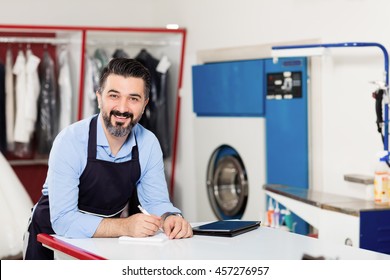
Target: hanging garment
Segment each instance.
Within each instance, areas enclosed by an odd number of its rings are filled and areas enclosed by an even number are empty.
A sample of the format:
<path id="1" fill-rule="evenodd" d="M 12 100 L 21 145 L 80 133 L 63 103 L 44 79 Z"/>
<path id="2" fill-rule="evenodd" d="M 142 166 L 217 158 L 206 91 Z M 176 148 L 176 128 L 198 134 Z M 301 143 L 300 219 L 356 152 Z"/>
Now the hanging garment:
<path id="1" fill-rule="evenodd" d="M 97 107 L 97 102 L 95 86 L 94 79 L 96 72 L 93 61 L 86 53 L 85 60 L 85 78 L 84 85 L 83 108 L 83 118 L 86 118 L 91 116 L 96 113 Z"/>
<path id="2" fill-rule="evenodd" d="M 32 149 L 31 144 L 30 134 L 29 123 L 26 119 L 26 100 L 25 95 L 27 90 L 26 63 L 26 58 L 22 50 L 19 50 L 15 63 L 13 67 L 13 72 L 16 76 L 15 94 L 16 98 L 16 115 L 15 119 L 14 140 L 15 141 L 14 154 L 19 157 L 26 157 L 31 156 Z"/>
<path id="3" fill-rule="evenodd" d="M 38 104 L 39 102 L 38 114 L 39 118 L 37 132 L 38 152 L 42 154 L 48 154 L 51 148 L 54 139 L 58 131 L 58 111 L 59 105 L 56 86 L 54 63 L 49 53 L 46 50 L 43 55 L 42 62 L 40 66 L 41 89 Z"/>
<path id="4" fill-rule="evenodd" d="M 107 65 L 110 60 L 109 56 L 107 54 L 106 50 L 102 48 L 97 48 L 94 53 L 93 58 L 96 62 L 97 67 L 99 72 L 99 74 L 106 65 Z"/>
<path id="5" fill-rule="evenodd" d="M 6 121 L 6 113 L 5 115 L 6 109 L 6 102 L 5 81 L 5 66 L 2 64 L 0 64 L 0 152 L 5 152 L 6 150 Z"/>
<path id="6" fill-rule="evenodd" d="M 155 134 L 159 141 L 163 152 L 163 157 L 166 158 L 171 155 L 171 128 L 168 114 L 170 109 L 167 101 L 168 97 L 167 86 L 168 76 L 168 72 L 162 73 L 157 71 L 156 69 L 160 61 L 154 57 L 143 48 L 135 58 L 135 59 L 143 64 L 145 67 L 149 69 L 151 76 L 151 87 L 149 99 L 149 102 L 146 107 L 144 114 L 141 119 L 140 122 L 144 127 L 150 130 Z"/>
<path id="7" fill-rule="evenodd" d="M 59 126 L 59 132 L 64 128 L 72 123 L 72 91 L 71 82 L 69 61 L 68 54 L 68 50 L 62 48 L 58 56 L 59 66 L 59 74 L 58 78 L 59 92 L 60 105 Z"/>
<path id="8" fill-rule="evenodd" d="M 93 88 L 94 94 L 95 94 L 99 87 L 99 83 L 100 75 L 104 67 L 109 63 L 110 59 L 105 49 L 101 48 L 99 48 L 95 50 L 93 57 L 91 57 L 91 69 Z M 94 102 L 95 103 L 93 106 L 94 109 L 93 114 L 99 113 L 98 107 L 98 103 L 95 95 Z"/>
<path id="9" fill-rule="evenodd" d="M 31 139 L 35 130 L 35 127 L 38 113 L 37 113 L 39 93 L 40 93 L 40 83 L 38 73 L 38 66 L 40 62 L 40 58 L 39 58 L 32 53 L 31 49 L 26 50 L 26 59 L 27 57 L 26 66 L 26 81 L 25 104 L 25 115 L 26 125 L 30 140 Z"/>
<path id="10" fill-rule="evenodd" d="M 11 48 L 8 48 L 6 52 L 5 73 L 5 84 L 6 106 L 6 131 L 7 151 L 14 151 L 14 137 L 15 115 L 15 100 L 14 85 L 12 67 L 13 61 L 13 57 Z"/>
<path id="11" fill-rule="evenodd" d="M 15 63 L 13 67 L 13 72 L 16 76 L 16 86 L 15 88 L 16 92 L 16 116 L 15 125 L 14 138 L 15 142 L 25 143 L 29 143 L 29 135 L 27 127 L 27 123 L 25 120 L 25 104 L 26 82 L 26 59 L 24 54 L 22 50 L 19 50 Z"/>
<path id="12" fill-rule="evenodd" d="M 130 58 L 130 57 L 123 49 L 117 48 L 119 49 L 116 49 L 112 55 L 112 58 Z"/>
<path id="13" fill-rule="evenodd" d="M 91 68 L 92 80 L 93 90 L 95 94 L 98 91 L 99 87 L 99 83 L 101 70 L 99 70 L 99 66 L 100 62 L 93 58 L 91 58 Z M 96 110 L 97 108 L 97 99 L 96 101 Z M 98 113 L 97 109 L 96 111 L 95 109 L 96 113 Z"/>

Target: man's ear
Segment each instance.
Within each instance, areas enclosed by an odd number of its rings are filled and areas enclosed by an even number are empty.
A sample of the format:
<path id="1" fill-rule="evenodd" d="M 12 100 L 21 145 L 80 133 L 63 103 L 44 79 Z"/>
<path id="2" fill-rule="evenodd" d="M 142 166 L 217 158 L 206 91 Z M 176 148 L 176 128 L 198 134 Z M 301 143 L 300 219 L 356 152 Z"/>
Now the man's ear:
<path id="1" fill-rule="evenodd" d="M 142 112 L 144 112 L 145 109 L 149 101 L 149 98 L 145 100 L 145 102 L 144 107 Z"/>

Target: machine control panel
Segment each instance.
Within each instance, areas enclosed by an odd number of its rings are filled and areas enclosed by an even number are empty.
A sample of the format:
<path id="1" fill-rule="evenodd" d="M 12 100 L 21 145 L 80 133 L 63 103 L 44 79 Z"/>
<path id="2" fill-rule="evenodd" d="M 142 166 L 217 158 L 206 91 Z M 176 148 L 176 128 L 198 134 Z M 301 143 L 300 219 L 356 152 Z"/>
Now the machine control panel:
<path id="1" fill-rule="evenodd" d="M 266 99 L 285 99 L 302 98 L 302 72 L 296 72 L 284 71 L 286 72 L 272 73 L 267 73 L 267 90 Z"/>

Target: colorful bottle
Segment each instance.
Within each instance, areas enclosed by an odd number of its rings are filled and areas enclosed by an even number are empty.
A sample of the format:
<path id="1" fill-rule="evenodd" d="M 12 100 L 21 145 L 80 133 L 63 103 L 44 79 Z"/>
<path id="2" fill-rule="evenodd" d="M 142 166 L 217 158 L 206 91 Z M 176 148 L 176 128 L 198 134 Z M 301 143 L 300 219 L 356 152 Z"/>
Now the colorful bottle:
<path id="1" fill-rule="evenodd" d="M 280 224 L 280 210 L 278 202 L 276 202 L 276 205 L 273 216 L 274 223 L 274 227 L 279 228 Z"/>
<path id="2" fill-rule="evenodd" d="M 291 212 L 287 209 L 283 209 L 285 210 L 281 210 L 281 212 L 284 216 L 283 215 L 284 219 L 284 222 L 286 226 L 289 230 L 289 231 L 293 231 L 293 224 Z"/>
<path id="3" fill-rule="evenodd" d="M 274 227 L 274 218 L 273 220 L 274 211 L 273 202 L 271 198 L 269 198 L 268 208 L 267 215 L 267 220 L 268 226 L 273 227 Z"/>
<path id="4" fill-rule="evenodd" d="M 389 202 L 389 167 L 387 163 L 387 152 L 383 152 L 379 154 L 378 155 L 378 159 L 379 159 L 375 170 L 374 183 L 374 198 L 375 204 L 380 205 L 387 205 Z"/>

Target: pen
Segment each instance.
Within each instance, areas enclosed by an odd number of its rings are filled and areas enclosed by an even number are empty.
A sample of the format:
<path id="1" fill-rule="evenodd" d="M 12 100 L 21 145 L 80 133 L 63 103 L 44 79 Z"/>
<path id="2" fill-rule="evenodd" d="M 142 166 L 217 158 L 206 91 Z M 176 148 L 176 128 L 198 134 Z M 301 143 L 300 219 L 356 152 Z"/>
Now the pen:
<path id="1" fill-rule="evenodd" d="M 144 214 L 150 216 L 152 215 L 144 209 L 141 205 L 138 205 L 139 210 Z M 163 227 L 159 227 L 159 229 L 163 232 L 164 232 L 162 228 Z"/>
<path id="2" fill-rule="evenodd" d="M 144 214 L 149 215 L 150 217 L 150 213 L 149 213 L 140 205 L 138 205 L 139 210 Z"/>

